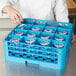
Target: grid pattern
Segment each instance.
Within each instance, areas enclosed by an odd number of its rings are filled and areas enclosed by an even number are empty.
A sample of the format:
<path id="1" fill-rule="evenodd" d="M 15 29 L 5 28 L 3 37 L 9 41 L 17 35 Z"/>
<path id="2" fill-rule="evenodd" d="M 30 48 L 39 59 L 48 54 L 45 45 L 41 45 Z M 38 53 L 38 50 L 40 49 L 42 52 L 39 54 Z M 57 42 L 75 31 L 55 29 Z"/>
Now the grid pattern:
<path id="1" fill-rule="evenodd" d="M 19 25 L 14 28 L 8 35 L 4 40 L 4 48 L 6 60 L 11 60 L 10 58 L 16 59 L 13 61 L 15 61 L 18 59 L 16 58 L 21 59 L 22 59 L 28 62 L 29 62 L 30 59 L 32 61 L 30 62 L 31 64 L 33 60 L 34 63 L 36 63 L 42 66 L 60 69 L 64 68 L 65 63 L 67 56 L 68 53 L 70 48 L 71 42 L 72 28 L 73 28 L 71 23 L 66 23 L 53 21 L 39 20 L 35 19 L 31 19 L 27 18 L 29 19 L 24 19 L 24 21 Z M 52 65 L 54 66 L 51 66 Z"/>

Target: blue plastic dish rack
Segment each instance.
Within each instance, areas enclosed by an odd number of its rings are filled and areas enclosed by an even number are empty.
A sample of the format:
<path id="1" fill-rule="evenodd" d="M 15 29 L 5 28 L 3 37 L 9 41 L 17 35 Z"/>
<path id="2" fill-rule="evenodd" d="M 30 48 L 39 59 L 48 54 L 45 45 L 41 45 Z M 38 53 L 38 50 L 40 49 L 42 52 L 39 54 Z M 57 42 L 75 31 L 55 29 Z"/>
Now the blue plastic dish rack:
<path id="1" fill-rule="evenodd" d="M 20 26 L 20 24 L 15 27 L 5 38 L 3 41 L 5 57 L 5 60 L 18 62 L 23 63 L 28 62 L 26 63 L 31 63 L 38 64 L 39 66 L 50 67 L 48 68 L 59 69 L 64 69 L 66 61 L 70 48 L 71 44 L 71 40 L 73 25 L 70 23 L 58 22 L 54 21 L 42 20 L 27 18 L 25 18 L 21 24 Z M 31 36 L 27 34 L 29 34 L 30 32 Z M 47 32 L 46 30 L 47 28 Z M 42 36 L 44 37 L 41 37 Z"/>

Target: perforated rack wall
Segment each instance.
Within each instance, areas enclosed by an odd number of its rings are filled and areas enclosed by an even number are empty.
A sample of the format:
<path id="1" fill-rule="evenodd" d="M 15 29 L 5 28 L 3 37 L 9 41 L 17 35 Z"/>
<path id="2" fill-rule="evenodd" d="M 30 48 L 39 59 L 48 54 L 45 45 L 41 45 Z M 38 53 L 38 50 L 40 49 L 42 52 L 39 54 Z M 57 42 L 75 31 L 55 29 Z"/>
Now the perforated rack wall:
<path id="1" fill-rule="evenodd" d="M 57 69 L 63 69 L 65 65 L 68 53 L 70 49 L 71 41 L 72 31 L 73 25 L 70 23 L 58 22 L 54 21 L 42 20 L 33 19 L 27 18 L 28 19 L 24 19 L 24 21 L 20 24 L 22 25 L 17 25 L 8 35 L 8 37 L 7 35 L 3 41 L 4 45 L 4 47 L 5 59 L 11 61 L 19 62 L 21 63 L 25 63 L 27 61 L 29 63 L 39 64 L 41 66 Z"/>

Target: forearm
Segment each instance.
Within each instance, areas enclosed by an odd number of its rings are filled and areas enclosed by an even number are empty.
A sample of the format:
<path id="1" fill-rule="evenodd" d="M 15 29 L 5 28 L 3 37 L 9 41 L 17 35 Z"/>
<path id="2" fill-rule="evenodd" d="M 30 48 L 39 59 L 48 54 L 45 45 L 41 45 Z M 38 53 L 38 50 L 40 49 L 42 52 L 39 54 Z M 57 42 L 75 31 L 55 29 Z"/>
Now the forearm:
<path id="1" fill-rule="evenodd" d="M 56 0 L 56 5 L 54 11 L 56 18 L 57 21 L 65 22 L 69 22 L 68 13 L 67 5 L 66 4 L 66 0 Z"/>

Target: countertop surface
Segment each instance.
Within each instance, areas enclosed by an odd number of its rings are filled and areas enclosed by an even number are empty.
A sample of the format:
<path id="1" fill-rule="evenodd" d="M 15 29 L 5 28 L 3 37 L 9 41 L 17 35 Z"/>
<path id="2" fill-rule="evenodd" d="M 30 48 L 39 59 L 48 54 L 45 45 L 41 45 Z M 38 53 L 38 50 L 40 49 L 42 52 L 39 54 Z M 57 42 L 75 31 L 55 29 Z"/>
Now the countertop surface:
<path id="1" fill-rule="evenodd" d="M 67 2 L 68 7 L 69 9 L 72 8 L 76 8 L 76 3 L 72 0 L 66 0 Z"/>
<path id="2" fill-rule="evenodd" d="M 36 65 L 29 64 L 27 65 L 20 63 L 11 62 L 5 61 L 4 56 L 3 46 L 3 42 L 2 42 L 4 38 L 10 31 L 13 26 L 11 26 L 7 28 L 4 27 L 8 26 L 8 24 L 12 25 L 12 24 L 9 19 L 0 19 L 0 76 L 76 76 L 76 58 L 75 60 L 76 56 L 76 43 L 73 44 L 70 51 L 68 59 L 67 64 L 64 70 L 58 70 L 46 68 L 43 68 Z"/>
<path id="3" fill-rule="evenodd" d="M 69 10 L 69 12 L 76 12 L 76 3 L 72 0 L 65 0 L 67 1 L 67 5 Z"/>

